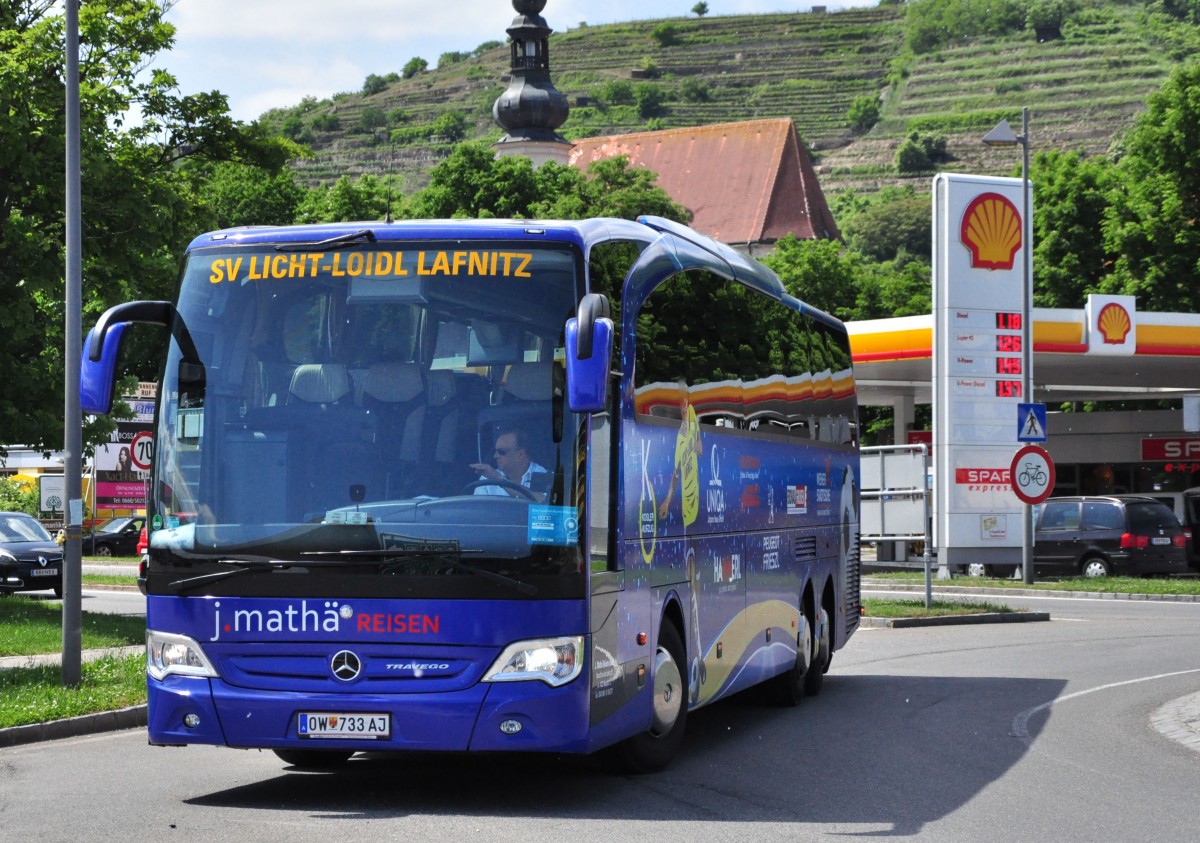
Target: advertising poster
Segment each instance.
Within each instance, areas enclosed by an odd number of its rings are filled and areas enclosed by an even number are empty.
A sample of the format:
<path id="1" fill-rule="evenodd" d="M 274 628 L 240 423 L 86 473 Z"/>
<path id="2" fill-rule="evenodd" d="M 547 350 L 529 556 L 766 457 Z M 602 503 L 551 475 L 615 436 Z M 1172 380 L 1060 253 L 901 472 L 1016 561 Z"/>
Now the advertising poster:
<path id="1" fill-rule="evenodd" d="M 135 419 L 120 421 L 108 444 L 96 447 L 95 456 L 95 495 L 94 506 L 96 510 L 113 509 L 127 510 L 144 508 L 153 454 L 152 424 L 154 411 L 154 401 L 136 400 L 130 403 L 135 412 Z"/>

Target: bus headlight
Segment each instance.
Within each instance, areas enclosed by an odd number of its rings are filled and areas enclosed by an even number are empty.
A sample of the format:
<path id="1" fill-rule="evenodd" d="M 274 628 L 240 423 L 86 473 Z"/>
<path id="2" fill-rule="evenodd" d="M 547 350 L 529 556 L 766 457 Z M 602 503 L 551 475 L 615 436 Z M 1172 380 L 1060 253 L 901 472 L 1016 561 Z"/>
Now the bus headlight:
<path id="1" fill-rule="evenodd" d="M 193 639 L 187 636 L 148 630 L 146 636 L 147 658 L 147 671 L 154 678 L 160 680 L 171 674 L 201 677 L 217 677 L 218 674 L 198 643 Z"/>
<path id="2" fill-rule="evenodd" d="M 521 641 L 509 645 L 494 662 L 482 679 L 486 682 L 540 680 L 552 686 L 559 686 L 574 680 L 581 673 L 584 654 L 584 639 L 580 636 Z"/>

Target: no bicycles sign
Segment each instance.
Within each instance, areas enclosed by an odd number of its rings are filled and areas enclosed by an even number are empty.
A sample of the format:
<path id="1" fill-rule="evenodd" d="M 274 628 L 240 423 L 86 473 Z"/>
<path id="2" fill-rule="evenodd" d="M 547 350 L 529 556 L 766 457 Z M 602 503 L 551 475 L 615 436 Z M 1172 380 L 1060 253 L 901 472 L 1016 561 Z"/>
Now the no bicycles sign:
<path id="1" fill-rule="evenodd" d="M 1030 444 L 1021 448 L 1016 452 L 1010 467 L 1010 473 L 1012 488 L 1020 500 L 1028 504 L 1038 504 L 1048 498 L 1055 484 L 1055 468 L 1049 453 L 1039 446 Z"/>

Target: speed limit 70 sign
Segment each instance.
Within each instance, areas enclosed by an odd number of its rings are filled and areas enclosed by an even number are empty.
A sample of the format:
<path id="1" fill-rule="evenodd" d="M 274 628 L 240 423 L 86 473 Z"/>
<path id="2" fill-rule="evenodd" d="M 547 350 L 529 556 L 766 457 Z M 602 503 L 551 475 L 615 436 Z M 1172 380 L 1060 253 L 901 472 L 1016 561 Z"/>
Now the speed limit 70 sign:
<path id="1" fill-rule="evenodd" d="M 153 433 L 147 431 L 143 431 L 136 434 L 130 443 L 130 455 L 132 464 L 136 469 L 145 471 L 150 469 L 153 463 L 154 447 Z"/>
<path id="2" fill-rule="evenodd" d="M 1028 504 L 1039 504 L 1051 495 L 1055 482 L 1055 470 L 1053 462 L 1047 451 L 1036 445 L 1027 445 L 1017 451 L 1010 466 L 1010 474 L 1012 487 L 1018 498 Z"/>

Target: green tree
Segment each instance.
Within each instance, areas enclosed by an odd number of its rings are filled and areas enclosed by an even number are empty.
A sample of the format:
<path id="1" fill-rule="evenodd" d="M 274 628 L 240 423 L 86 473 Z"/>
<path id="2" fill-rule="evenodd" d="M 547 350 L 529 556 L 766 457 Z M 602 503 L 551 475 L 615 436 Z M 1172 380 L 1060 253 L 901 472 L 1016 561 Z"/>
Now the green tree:
<path id="1" fill-rule="evenodd" d="M 1117 256 L 1112 288 L 1138 297 L 1139 308 L 1154 311 L 1200 311 L 1200 162 L 1196 152 L 1200 147 L 1200 61 L 1177 69 L 1161 89 L 1149 98 L 1146 111 L 1140 116 L 1125 144 L 1126 155 L 1118 164 L 1119 181 L 1104 223 L 1105 246 Z"/>
<path id="2" fill-rule="evenodd" d="M 463 113 L 455 111 L 441 113 L 431 124 L 431 134 L 443 138 L 447 141 L 452 143 L 460 141 L 466 137 L 467 129 L 467 119 Z"/>
<path id="3" fill-rule="evenodd" d="M 40 497 L 37 488 L 31 484 L 11 477 L 0 477 L 0 510 L 22 512 L 35 517 L 39 516 Z"/>
<path id="4" fill-rule="evenodd" d="M 383 77 L 376 74 L 370 74 L 365 78 L 362 90 L 362 95 L 368 96 L 380 93 L 387 89 L 389 82 Z"/>
<path id="5" fill-rule="evenodd" d="M 1031 179 L 1034 189 L 1033 245 L 1034 299 L 1037 306 L 1072 308 L 1082 307 L 1088 293 L 1100 291 L 1110 273 L 1114 256 L 1105 248 L 1102 221 L 1108 212 L 1111 194 L 1117 183 L 1115 167 L 1107 158 L 1085 157 L 1076 152 L 1049 152 L 1036 154 L 1031 166 Z"/>
<path id="6" fill-rule="evenodd" d="M 707 83 L 694 77 L 686 77 L 680 85 L 680 94 L 683 100 L 687 102 L 699 103 L 708 102 L 711 97 L 711 89 Z"/>
<path id="7" fill-rule="evenodd" d="M 848 119 L 853 129 L 858 132 L 865 132 L 869 130 L 878 122 L 881 113 L 877 96 L 863 95 L 854 99 L 848 112 Z"/>
<path id="8" fill-rule="evenodd" d="M 902 253 L 927 259 L 931 255 L 932 245 L 930 198 L 927 194 L 919 195 L 911 188 L 881 192 L 876 200 L 846 221 L 842 226 L 843 235 L 848 245 L 860 254 L 880 262 L 894 259 Z"/>
<path id="9" fill-rule="evenodd" d="M 217 92 L 183 96 L 173 75 L 152 65 L 157 54 L 171 46 L 174 33 L 158 1 L 128 0 L 118 3 L 96 1 L 80 6 L 82 205 L 84 323 L 89 325 L 106 306 L 129 298 L 165 298 L 174 287 L 180 250 L 203 226 L 187 161 L 241 160 L 278 170 L 297 147 L 229 117 L 225 97 Z M 22 443 L 49 449 L 61 446 L 64 369 L 64 121 L 63 96 L 65 23 L 58 5 L 47 0 L 12 0 L 0 6 L 0 223 L 0 399 L 0 443 Z M 152 377 L 156 369 L 143 359 L 138 374 Z M 66 365 L 78 365 L 78 352 L 66 354 Z M 141 114 L 136 124 L 126 117 L 135 109 Z"/>
<path id="10" fill-rule="evenodd" d="M 668 22 L 657 25 L 653 30 L 651 34 L 653 39 L 662 47 L 666 47 L 675 45 L 679 43 L 679 34 L 676 26 Z"/>
<path id="11" fill-rule="evenodd" d="M 274 173 L 264 173 L 261 168 L 230 162 L 210 166 L 198 185 L 197 194 L 201 206 L 210 217 L 201 228 L 208 229 L 226 228 L 243 225 L 284 225 L 293 223 L 307 191 L 296 183 L 293 172 L 287 169 Z"/>
<path id="12" fill-rule="evenodd" d="M 828 240 L 804 240 L 789 234 L 776 242 L 774 251 L 762 261 L 780 277 L 789 293 L 803 300 L 817 304 L 823 309 L 842 319 L 851 318 L 856 313 L 860 259 L 845 250 L 840 242 Z"/>
<path id="13" fill-rule="evenodd" d="M 907 5 L 905 20 L 907 46 L 915 53 L 927 53 L 945 44 L 980 35 L 998 35 L 1021 30 L 1025 25 L 1025 4 L 1016 0 L 912 0 Z"/>
<path id="14" fill-rule="evenodd" d="M 691 12 L 698 17 L 704 17 L 709 11 L 709 7 L 707 2 L 698 2 L 691 8 Z"/>
<path id="15" fill-rule="evenodd" d="M 665 99 L 665 94 L 659 86 L 651 82 L 641 82 L 634 86 L 634 96 L 637 106 L 639 116 L 644 119 L 656 116 L 661 113 Z"/>
<path id="16" fill-rule="evenodd" d="M 383 109 L 376 106 L 368 106 L 360 111 L 356 126 L 357 130 L 364 133 L 369 133 L 378 128 L 386 127 L 387 123 L 387 116 Z"/>
<path id="17" fill-rule="evenodd" d="M 304 223 L 352 221 L 383 220 L 391 207 L 392 216 L 403 216 L 403 210 L 393 206 L 400 201 L 399 182 L 395 177 L 380 179 L 374 176 L 366 175 L 353 182 L 346 175 L 330 186 L 323 186 L 311 189 L 298 204 L 295 222 Z"/>
<path id="18" fill-rule="evenodd" d="M 414 57 L 407 62 L 404 66 L 401 74 L 403 79 L 410 79 L 424 72 L 428 69 L 428 61 L 419 57 Z"/>

